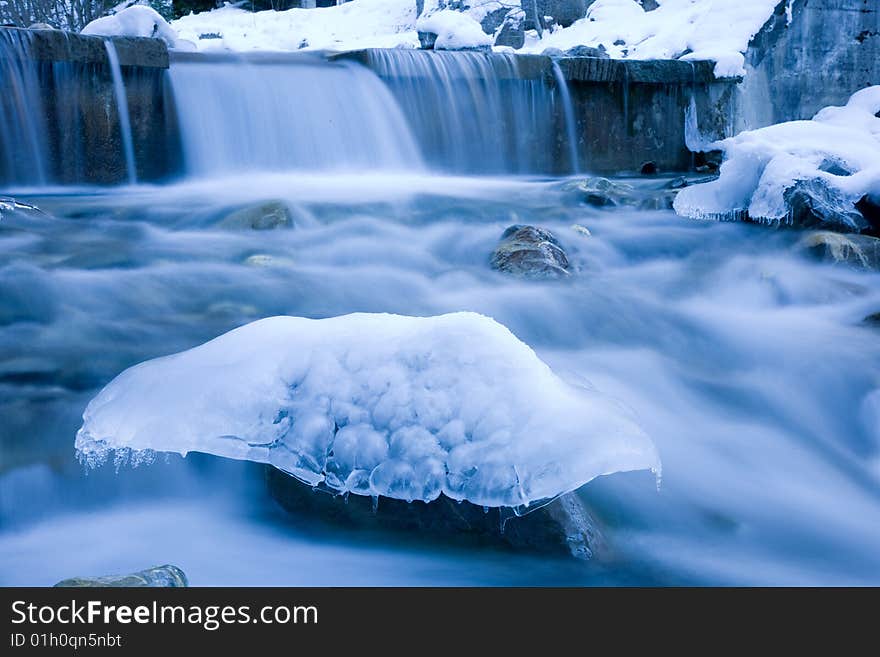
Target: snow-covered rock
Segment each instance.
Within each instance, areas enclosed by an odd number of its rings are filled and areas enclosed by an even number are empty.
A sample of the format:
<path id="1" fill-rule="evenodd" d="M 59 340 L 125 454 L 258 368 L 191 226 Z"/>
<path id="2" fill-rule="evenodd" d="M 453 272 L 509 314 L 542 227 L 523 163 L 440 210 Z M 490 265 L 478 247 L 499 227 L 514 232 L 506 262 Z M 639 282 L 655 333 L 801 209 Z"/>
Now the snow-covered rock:
<path id="1" fill-rule="evenodd" d="M 436 38 L 433 42 L 434 49 L 441 50 L 454 50 L 488 48 L 493 45 L 493 39 L 484 32 L 479 22 L 472 18 L 467 14 L 451 10 L 445 9 L 420 18 L 416 25 L 417 31 L 421 33 L 435 34 Z"/>
<path id="2" fill-rule="evenodd" d="M 586 17 L 563 29 L 544 33 L 542 38 L 527 42 L 525 51 L 541 52 L 550 46 L 564 50 L 580 45 L 597 47 L 602 44 L 613 58 L 710 60 L 716 62 L 715 73 L 717 77 L 733 77 L 745 74 L 743 55 L 751 39 L 771 17 L 778 0 L 665 0 L 655 9 L 648 11 L 635 0 L 596 0 L 588 9 Z"/>
<path id="3" fill-rule="evenodd" d="M 75 445 L 82 460 L 96 466 L 113 453 L 142 460 L 156 451 L 185 453 L 195 451 L 271 464 L 307 483 L 342 493 L 430 501 L 441 495 L 483 506 L 518 508 L 566 493 L 603 474 L 640 469 L 659 471 L 659 459 L 653 444 L 624 410 L 596 393 L 565 383 L 526 345 L 494 320 L 470 312 L 423 318 L 376 314 L 357 314 L 319 320 L 290 317 L 269 318 L 243 326 L 194 349 L 137 365 L 118 376 L 88 406 Z"/>
<path id="4" fill-rule="evenodd" d="M 150 7 L 142 5 L 134 5 L 114 14 L 94 20 L 84 27 L 81 33 L 86 35 L 144 37 L 158 38 L 166 42 L 169 48 L 175 48 L 178 41 L 178 34 L 161 15 Z"/>
<path id="5" fill-rule="evenodd" d="M 790 222 L 794 219 L 789 201 L 792 197 L 790 191 L 801 181 L 816 181 L 815 186 L 823 186 L 834 192 L 838 204 L 846 203 L 845 209 L 856 212 L 855 204 L 866 195 L 880 194 L 880 93 L 880 85 L 856 92 L 845 106 L 824 108 L 810 121 L 793 121 L 741 133 L 734 137 L 709 145 L 709 149 L 722 149 L 725 158 L 717 180 L 681 190 L 673 206 L 679 214 L 694 218 L 716 218 L 727 219 L 745 217 L 764 222 Z M 849 226 L 850 230 L 859 230 L 859 226 Z"/>

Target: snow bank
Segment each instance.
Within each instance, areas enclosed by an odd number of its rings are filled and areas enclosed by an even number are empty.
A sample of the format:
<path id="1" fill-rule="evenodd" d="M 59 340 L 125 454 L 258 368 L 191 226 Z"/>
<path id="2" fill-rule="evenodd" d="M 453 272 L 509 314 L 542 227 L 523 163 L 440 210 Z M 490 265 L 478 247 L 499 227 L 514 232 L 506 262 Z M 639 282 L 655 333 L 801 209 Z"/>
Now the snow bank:
<path id="1" fill-rule="evenodd" d="M 483 32 L 481 25 L 467 14 L 447 9 L 435 12 L 429 16 L 420 18 L 417 23 L 417 31 L 437 34 L 434 48 L 440 50 L 450 50 L 469 49 L 493 46 L 493 39 Z"/>
<path id="2" fill-rule="evenodd" d="M 745 74 L 743 55 L 751 39 L 772 15 L 779 0 L 658 0 L 660 7 L 647 12 L 635 0 L 597 0 L 590 6 L 586 17 L 567 28 L 545 33 L 542 39 L 528 39 L 524 51 L 538 52 L 550 47 L 564 50 L 580 45 L 596 47 L 603 45 L 612 58 L 710 60 L 717 62 L 714 74 L 719 77 L 733 77 Z"/>
<path id="3" fill-rule="evenodd" d="M 674 208 L 681 215 L 697 218 L 732 217 L 747 212 L 750 218 L 760 221 L 782 221 L 788 213 L 783 193 L 800 180 L 820 180 L 841 193 L 844 199 L 854 202 L 866 194 L 880 193 L 880 119 L 876 115 L 880 110 L 880 85 L 861 90 L 853 95 L 845 106 L 824 108 L 810 121 L 793 121 L 741 133 L 734 137 L 709 145 L 708 149 L 722 149 L 725 157 L 718 180 L 683 189 L 676 198 Z"/>
<path id="4" fill-rule="evenodd" d="M 422 18 L 418 18 L 414 0 L 354 0 L 343 5 L 319 9 L 297 9 L 253 13 L 230 6 L 181 18 L 172 24 L 182 38 L 197 43 L 201 49 L 262 50 L 332 49 L 345 50 L 373 47 L 418 47 L 417 29 L 441 34 L 436 47 L 450 49 L 491 45 L 494 37 L 483 33 L 478 23 L 492 11 L 517 5 L 493 0 L 471 0 L 464 11 L 442 9 L 436 0 L 427 0 Z M 744 75 L 743 55 L 751 38 L 771 16 L 778 0 L 660 0 L 660 7 L 647 13 L 635 0 L 598 0 L 589 8 L 587 17 L 566 28 L 546 31 L 540 40 L 534 31 L 529 32 L 522 52 L 540 52 L 550 47 L 565 50 L 580 45 L 596 47 L 602 44 L 612 57 L 640 59 L 707 59 L 716 61 L 716 76 L 725 77 Z"/>
<path id="5" fill-rule="evenodd" d="M 637 469 L 659 469 L 658 456 L 650 439 L 619 408 L 597 395 L 562 381 L 523 343 L 494 320 L 470 312 L 423 318 L 375 314 L 357 314 L 320 320 L 278 316 L 248 324 L 194 349 L 137 365 L 118 376 L 88 406 L 75 444 L 82 459 L 93 466 L 105 460 L 111 451 L 141 457 L 145 450 L 180 452 L 196 451 L 272 464 L 309 484 L 356 494 L 429 501 L 441 494 L 480 505 L 518 507 L 570 491 L 600 475 Z"/>
<path id="6" fill-rule="evenodd" d="M 162 39 L 171 49 L 177 46 L 178 36 L 174 29 L 152 8 L 141 5 L 134 5 L 115 14 L 96 19 L 84 27 L 81 33 L 86 35 L 107 36 L 151 37 Z"/>
<path id="7" fill-rule="evenodd" d="M 345 4 L 324 8 L 253 12 L 228 6 L 211 11 L 185 16 L 171 23 L 181 37 L 195 43 L 202 50 L 278 50 L 285 51 L 308 49 L 344 50 L 364 48 L 385 48 L 404 47 L 417 48 L 419 44 L 415 27 L 417 17 L 415 0 L 354 0 Z M 206 35 L 213 38 L 199 38 Z"/>

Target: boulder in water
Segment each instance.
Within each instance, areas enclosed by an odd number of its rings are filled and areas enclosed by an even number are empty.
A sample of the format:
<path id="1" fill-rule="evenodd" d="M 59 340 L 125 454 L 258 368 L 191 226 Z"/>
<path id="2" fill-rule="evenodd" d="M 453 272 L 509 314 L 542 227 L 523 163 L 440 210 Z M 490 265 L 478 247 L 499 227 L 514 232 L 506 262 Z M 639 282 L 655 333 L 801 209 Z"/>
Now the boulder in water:
<path id="1" fill-rule="evenodd" d="M 231 213 L 221 220 L 218 225 L 224 228 L 237 229 L 270 230 L 280 228 L 289 228 L 293 226 L 294 222 L 292 215 L 287 205 L 283 201 L 273 200 L 254 205 L 241 208 Z"/>
<path id="2" fill-rule="evenodd" d="M 493 269 L 507 273 L 528 278 L 567 278 L 572 272 L 567 256 L 561 245 L 552 233 L 542 228 L 526 225 L 514 225 L 507 228 L 501 236 L 501 240 L 492 255 L 490 263 Z"/>
<path id="3" fill-rule="evenodd" d="M 828 231 L 817 231 L 806 236 L 798 243 L 799 247 L 816 256 L 827 261 L 847 264 L 860 268 L 880 271 L 880 239 L 866 235 L 852 234 L 844 234 Z"/>
<path id="4" fill-rule="evenodd" d="M 180 568 L 172 565 L 161 565 L 130 574 L 89 577 L 75 577 L 58 582 L 54 587 L 188 587 L 188 582 L 186 576 Z"/>
<path id="5" fill-rule="evenodd" d="M 601 178 L 589 178 L 565 183 L 562 188 L 565 192 L 573 193 L 578 202 L 598 208 L 606 208 L 627 207 L 642 210 L 652 210 L 671 209 L 678 190 L 687 185 L 686 179 L 677 178 L 672 181 L 648 186 L 636 186 L 628 183 Z"/>
<path id="6" fill-rule="evenodd" d="M 428 503 L 419 501 L 409 502 L 384 497 L 375 504 L 370 498 L 354 495 L 344 496 L 311 487 L 273 467 L 266 467 L 267 483 L 270 494 L 285 510 L 292 514 L 353 529 L 400 531 L 421 539 L 450 543 L 477 543 L 525 551 L 571 556 L 584 559 L 602 555 L 606 549 L 601 532 L 584 502 L 574 493 L 568 493 L 522 516 L 517 516 L 508 508 L 484 508 L 466 501 L 455 501 L 443 495 Z"/>

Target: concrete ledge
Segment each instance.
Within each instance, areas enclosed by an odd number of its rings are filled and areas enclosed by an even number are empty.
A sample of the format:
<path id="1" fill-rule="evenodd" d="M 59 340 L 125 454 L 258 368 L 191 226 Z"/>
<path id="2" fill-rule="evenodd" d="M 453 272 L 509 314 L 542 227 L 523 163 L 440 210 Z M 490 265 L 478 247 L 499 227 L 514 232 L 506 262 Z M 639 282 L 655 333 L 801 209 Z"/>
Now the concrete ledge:
<path id="1" fill-rule="evenodd" d="M 106 64 L 107 59 L 103 37 L 89 36 L 57 30 L 31 30 L 16 28 L 0 28 L 0 29 L 18 37 L 24 43 L 28 43 L 29 54 L 34 59 L 42 61 L 52 61 L 91 64 Z M 169 65 L 169 57 L 166 44 L 158 39 L 138 37 L 110 37 L 116 48 L 120 66 L 167 69 Z M 4 51 L 0 49 L 0 57 L 4 56 Z"/>

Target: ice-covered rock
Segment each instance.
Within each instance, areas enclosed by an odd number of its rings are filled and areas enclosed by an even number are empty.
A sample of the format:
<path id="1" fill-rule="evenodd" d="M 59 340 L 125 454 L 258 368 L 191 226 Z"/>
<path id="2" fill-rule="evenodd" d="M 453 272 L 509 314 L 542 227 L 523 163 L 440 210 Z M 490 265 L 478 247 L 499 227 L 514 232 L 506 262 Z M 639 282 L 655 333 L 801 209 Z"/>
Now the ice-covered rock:
<path id="1" fill-rule="evenodd" d="M 223 228 L 236 229 L 270 230 L 280 228 L 290 228 L 295 224 L 289 207 L 283 201 L 273 200 L 237 209 L 222 219 L 218 225 Z"/>
<path id="2" fill-rule="evenodd" d="M 169 48 L 175 48 L 178 40 L 177 33 L 160 14 L 150 7 L 142 5 L 135 5 L 111 15 L 99 18 L 91 22 L 82 29 L 81 33 L 86 35 L 109 36 L 148 37 L 162 39 Z"/>
<path id="3" fill-rule="evenodd" d="M 117 575 L 86 577 L 75 577 L 58 582 L 54 587 L 174 587 L 188 587 L 188 582 L 186 576 L 180 568 L 172 565 L 154 566 L 142 571 L 124 575 Z"/>
<path id="4" fill-rule="evenodd" d="M 824 213 L 832 201 L 841 211 L 835 211 L 843 224 L 845 229 L 858 232 L 868 224 L 848 221 L 845 213 L 859 214 L 855 204 L 867 195 L 880 193 L 880 89 L 878 85 L 856 92 L 845 106 L 824 108 L 810 121 L 792 121 L 742 133 L 711 145 L 725 152 L 718 180 L 682 190 L 673 205 L 679 214 L 690 217 L 729 219 L 746 218 L 767 223 L 793 223 L 797 218 L 791 200 L 804 201 L 803 194 L 792 194 L 792 189 L 807 182 L 816 190 L 824 188 L 823 198 L 806 203 Z"/>
<path id="5" fill-rule="evenodd" d="M 115 451 L 117 458 L 147 459 L 156 451 L 185 453 L 195 451 L 271 464 L 309 484 L 339 492 L 428 502 L 442 495 L 482 506 L 520 508 L 564 494 L 603 474 L 640 469 L 660 470 L 655 446 L 623 409 L 601 396 L 563 381 L 508 329 L 489 318 L 470 312 L 422 318 L 379 314 L 356 314 L 319 320 L 280 316 L 254 322 L 188 351 L 143 363 L 120 374 L 88 406 L 75 444 L 82 460 L 97 465 Z"/>

